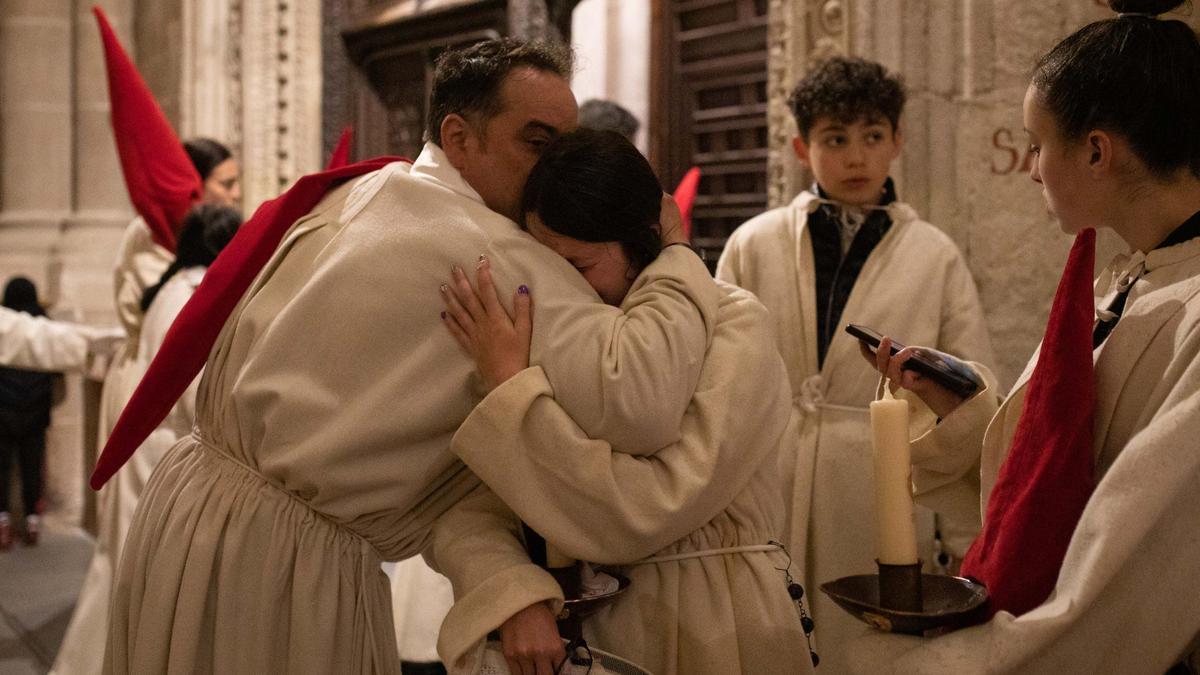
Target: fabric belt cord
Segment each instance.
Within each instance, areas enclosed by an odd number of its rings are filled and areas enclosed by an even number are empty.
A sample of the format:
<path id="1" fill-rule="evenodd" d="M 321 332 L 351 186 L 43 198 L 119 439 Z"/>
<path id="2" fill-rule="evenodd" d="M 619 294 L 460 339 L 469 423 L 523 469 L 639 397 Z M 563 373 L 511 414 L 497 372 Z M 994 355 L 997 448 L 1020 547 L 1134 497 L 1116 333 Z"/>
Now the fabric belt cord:
<path id="1" fill-rule="evenodd" d="M 628 566 L 635 566 L 679 561 L 683 560 L 743 553 L 770 552 L 785 552 L 783 546 L 778 544 L 763 544 L 700 550 L 676 554 L 650 557 L 627 565 Z"/>

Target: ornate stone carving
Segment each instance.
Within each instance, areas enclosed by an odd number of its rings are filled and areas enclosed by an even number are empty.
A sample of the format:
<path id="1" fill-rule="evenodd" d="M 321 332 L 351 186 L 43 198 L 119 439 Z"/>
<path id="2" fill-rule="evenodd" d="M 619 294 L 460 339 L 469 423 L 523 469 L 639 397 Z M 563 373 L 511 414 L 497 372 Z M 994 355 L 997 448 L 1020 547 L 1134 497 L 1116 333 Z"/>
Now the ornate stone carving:
<path id="1" fill-rule="evenodd" d="M 301 175 L 321 167 L 320 117 L 321 113 L 320 0 L 230 0 L 230 39 L 236 46 L 232 49 L 230 69 L 236 95 L 232 104 L 238 121 L 234 129 L 244 167 L 243 178 L 244 203 L 250 211 L 263 201 L 275 197 Z"/>
<path id="2" fill-rule="evenodd" d="M 767 39 L 768 61 L 768 206 L 773 208 L 789 201 L 799 190 L 807 178 L 796 164 L 791 149 L 791 140 L 796 132 L 787 99 L 796 82 L 813 62 L 832 55 L 850 52 L 850 33 L 847 22 L 850 11 L 849 0 L 770 0 L 768 6 L 768 28 Z"/>

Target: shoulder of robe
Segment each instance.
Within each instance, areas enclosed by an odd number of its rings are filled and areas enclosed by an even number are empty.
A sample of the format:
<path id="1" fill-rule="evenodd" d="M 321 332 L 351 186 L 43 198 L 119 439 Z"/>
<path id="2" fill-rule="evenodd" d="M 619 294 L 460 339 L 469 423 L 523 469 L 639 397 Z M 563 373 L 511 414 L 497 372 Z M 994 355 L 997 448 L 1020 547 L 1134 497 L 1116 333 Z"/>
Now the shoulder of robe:
<path id="1" fill-rule="evenodd" d="M 753 292 L 720 280 L 715 280 L 719 291 L 718 312 L 720 319 L 735 315 L 741 317 L 746 321 L 752 323 L 760 323 L 767 327 L 770 316 L 769 310 L 758 298 Z"/>
<path id="2" fill-rule="evenodd" d="M 778 246 L 778 237 L 787 233 L 789 221 L 788 212 L 793 206 L 789 205 L 769 210 L 748 220 L 734 230 L 729 239 L 730 243 L 738 244 L 746 246 Z"/>
<path id="3" fill-rule="evenodd" d="M 915 217 L 915 211 L 913 211 L 914 218 L 907 220 L 900 220 L 893 217 L 893 227 L 903 227 L 902 234 L 907 241 L 921 250 L 922 257 L 926 259 L 932 256 L 940 256 L 958 259 L 962 257 L 962 253 L 956 242 L 943 230 L 925 220 Z M 911 206 L 901 205 L 911 211 Z"/>

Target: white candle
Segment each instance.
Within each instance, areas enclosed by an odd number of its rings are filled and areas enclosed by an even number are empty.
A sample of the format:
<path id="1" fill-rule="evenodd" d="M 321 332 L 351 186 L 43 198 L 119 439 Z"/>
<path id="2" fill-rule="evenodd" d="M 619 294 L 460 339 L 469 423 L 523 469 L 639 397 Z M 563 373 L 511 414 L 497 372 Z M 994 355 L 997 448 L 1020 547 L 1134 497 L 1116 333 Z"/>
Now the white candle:
<path id="1" fill-rule="evenodd" d="M 918 562 L 911 482 L 911 451 L 909 437 L 909 411 L 907 402 L 893 398 L 889 387 L 884 386 L 884 397 L 870 404 L 874 459 L 878 544 L 878 558 L 881 563 L 896 565 L 914 564 Z"/>

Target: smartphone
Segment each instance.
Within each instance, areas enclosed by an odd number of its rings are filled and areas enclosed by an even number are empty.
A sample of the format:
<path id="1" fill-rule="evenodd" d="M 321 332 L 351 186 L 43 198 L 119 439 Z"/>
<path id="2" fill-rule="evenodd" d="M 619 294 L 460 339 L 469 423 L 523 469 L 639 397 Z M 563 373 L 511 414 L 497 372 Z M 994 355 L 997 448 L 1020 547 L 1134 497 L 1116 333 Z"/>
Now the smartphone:
<path id="1" fill-rule="evenodd" d="M 948 356 L 938 353 L 918 352 L 903 365 L 903 369 L 910 369 L 928 378 L 965 399 L 971 396 L 980 386 L 975 379 L 972 371 L 956 359 L 951 361 Z M 878 349 L 883 336 L 873 329 L 858 324 L 847 324 L 845 331 L 869 346 L 874 350 Z M 893 339 L 890 351 L 893 356 L 906 346 Z"/>

